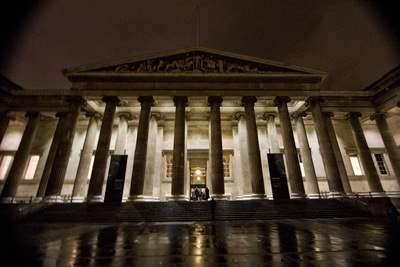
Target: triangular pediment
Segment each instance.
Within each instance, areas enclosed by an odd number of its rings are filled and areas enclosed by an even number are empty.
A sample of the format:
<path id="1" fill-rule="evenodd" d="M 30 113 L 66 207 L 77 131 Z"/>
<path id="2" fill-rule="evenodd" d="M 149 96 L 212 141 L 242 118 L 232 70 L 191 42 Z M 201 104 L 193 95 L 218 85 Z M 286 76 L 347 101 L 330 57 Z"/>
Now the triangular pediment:
<path id="1" fill-rule="evenodd" d="M 258 58 L 196 46 L 188 48 L 142 56 L 127 59 L 72 68 L 63 70 L 66 76 L 89 73 L 106 74 L 108 73 L 130 75 L 141 75 L 145 74 L 160 75 L 192 75 L 204 74 L 219 75 L 246 74 L 256 74 L 260 75 L 277 74 L 292 74 L 326 76 L 325 72 L 321 71 Z"/>

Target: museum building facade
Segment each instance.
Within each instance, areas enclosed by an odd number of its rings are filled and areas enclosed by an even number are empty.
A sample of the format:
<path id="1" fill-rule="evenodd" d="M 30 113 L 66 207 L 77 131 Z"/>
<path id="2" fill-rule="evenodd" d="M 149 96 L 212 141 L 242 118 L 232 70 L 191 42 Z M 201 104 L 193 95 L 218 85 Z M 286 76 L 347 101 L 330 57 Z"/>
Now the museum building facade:
<path id="1" fill-rule="evenodd" d="M 110 188 L 120 193 L 123 201 L 144 201 L 189 200 L 194 187 L 203 190 L 207 187 L 214 199 L 277 199 L 286 185 L 291 199 L 352 196 L 356 195 L 381 196 L 400 196 L 400 89 L 400 67 L 396 68 L 362 91 L 322 91 L 319 87 L 327 72 L 201 47 L 182 49 L 127 59 L 72 68 L 63 70 L 64 75 L 73 84 L 69 90 L 25 90 L 3 77 L 1 81 L 0 112 L 0 200 L 4 203 L 19 201 L 40 201 L 103 202 Z"/>

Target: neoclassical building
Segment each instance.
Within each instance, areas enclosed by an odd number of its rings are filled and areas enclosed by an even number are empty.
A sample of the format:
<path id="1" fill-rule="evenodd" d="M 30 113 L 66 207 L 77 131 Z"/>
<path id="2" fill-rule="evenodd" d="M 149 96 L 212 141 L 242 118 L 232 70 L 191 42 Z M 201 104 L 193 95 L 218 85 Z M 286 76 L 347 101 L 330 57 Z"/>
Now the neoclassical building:
<path id="1" fill-rule="evenodd" d="M 189 200 L 193 188 L 209 188 L 212 196 L 217 199 L 279 198 L 280 190 L 288 189 L 291 198 L 342 197 L 346 195 L 400 196 L 400 68 L 396 68 L 363 91 L 320 91 L 320 84 L 327 72 L 201 47 L 182 49 L 116 61 L 65 69 L 63 73 L 73 86 L 67 90 L 25 90 L 2 76 L 1 82 L 0 111 L 0 186 L 2 202 L 44 200 L 103 202 L 108 191 L 122 194 L 122 201 L 146 201 Z"/>

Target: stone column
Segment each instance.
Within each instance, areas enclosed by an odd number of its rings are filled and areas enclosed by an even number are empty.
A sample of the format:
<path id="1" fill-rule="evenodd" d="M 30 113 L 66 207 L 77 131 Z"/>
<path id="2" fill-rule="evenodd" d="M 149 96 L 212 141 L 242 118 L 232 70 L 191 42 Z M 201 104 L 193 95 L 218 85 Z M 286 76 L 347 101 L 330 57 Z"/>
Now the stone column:
<path id="1" fill-rule="evenodd" d="M 399 184 L 400 186 L 400 153 L 396 143 L 389 129 L 389 127 L 386 120 L 386 114 L 382 113 L 375 113 L 369 118 L 372 120 L 376 120 L 377 125 L 383 141 L 387 152 L 396 177 Z"/>
<path id="2" fill-rule="evenodd" d="M 299 164 L 296 147 L 294 139 L 292 126 L 291 123 L 287 106 L 287 103 L 291 101 L 289 97 L 276 97 L 274 100 L 276 107 L 277 105 L 280 122 L 282 132 L 282 136 L 284 147 L 284 154 L 286 159 L 287 169 L 288 176 L 291 189 L 291 199 L 305 198 L 305 193 L 303 181 Z"/>
<path id="3" fill-rule="evenodd" d="M 76 126 L 78 121 L 81 105 L 84 103 L 82 98 L 78 97 L 72 97 L 67 100 L 72 103 L 71 104 L 68 112 L 65 119 L 65 126 L 61 135 L 59 141 L 55 155 L 55 159 L 52 166 L 48 182 L 45 193 L 45 197 L 51 200 L 57 201 L 61 201 L 61 192 L 65 177 L 67 167 L 74 138 Z"/>
<path id="4" fill-rule="evenodd" d="M 155 164 L 156 159 L 157 145 L 158 125 L 158 121 L 161 117 L 161 113 L 151 113 L 149 125 L 149 131 L 147 151 L 146 167 L 144 185 L 144 190 L 143 195 L 144 199 L 152 201 L 154 200 L 153 195 L 153 182 L 155 174 L 155 169 L 160 167 Z"/>
<path id="5" fill-rule="evenodd" d="M 249 165 L 251 177 L 251 183 L 252 187 L 253 197 L 265 198 L 265 193 L 263 176 L 260 152 L 258 139 L 256 122 L 254 108 L 254 104 L 257 100 L 257 98 L 253 96 L 246 96 L 242 98 L 242 104 L 245 109 L 246 126 L 247 134 L 247 139 L 249 155 Z"/>
<path id="6" fill-rule="evenodd" d="M 349 112 L 345 118 L 349 120 L 355 140 L 361 163 L 363 167 L 371 192 L 373 196 L 381 197 L 386 195 L 382 187 L 380 180 L 373 162 L 371 153 L 366 141 L 361 125 L 359 121 L 358 117 L 361 117 L 361 113 L 357 112 Z"/>
<path id="7" fill-rule="evenodd" d="M 147 154 L 147 150 L 149 129 L 150 115 L 151 107 L 154 102 L 154 98 L 150 96 L 142 96 L 137 99 L 141 104 L 141 108 L 138 127 L 137 134 L 136 145 L 134 157 L 134 163 L 132 171 L 132 179 L 131 183 L 129 200 L 132 201 L 139 200 L 143 200 L 143 195 L 145 174 Z"/>
<path id="8" fill-rule="evenodd" d="M 316 174 L 312 157 L 311 151 L 307 137 L 306 130 L 304 124 L 303 117 L 308 115 L 305 113 L 300 113 L 293 116 L 295 120 L 296 126 L 296 131 L 299 143 L 300 151 L 303 163 L 304 170 L 307 183 L 308 187 L 307 188 L 307 196 L 311 199 L 315 198 L 319 198 L 319 194 L 320 192 Z"/>
<path id="9" fill-rule="evenodd" d="M 244 195 L 239 198 L 251 198 L 252 191 L 251 184 L 251 178 L 250 169 L 243 166 L 248 166 L 249 160 L 249 155 L 247 139 L 248 139 L 247 135 L 246 124 L 245 114 L 243 112 L 235 113 L 235 119 L 238 120 L 238 136 L 240 155 L 240 161 L 238 166 L 240 170 L 240 174 L 239 175 L 241 183 L 240 185 L 242 188 L 242 195 Z"/>
<path id="10" fill-rule="evenodd" d="M 51 171 L 56 155 L 57 149 L 59 142 L 60 138 L 62 135 L 64 131 L 65 124 L 67 112 L 58 112 L 55 116 L 60 118 L 59 119 L 57 125 L 52 141 L 51 145 L 46 161 L 36 196 L 37 200 L 41 200 L 44 197 Z"/>
<path id="11" fill-rule="evenodd" d="M 321 110 L 320 102 L 324 100 L 318 97 L 310 97 L 307 101 L 308 105 L 311 105 L 311 109 L 317 136 L 320 147 L 320 152 L 322 157 L 330 191 L 330 197 L 334 198 L 337 197 L 342 197 L 341 193 L 344 193 L 344 190 L 340 175 L 339 169 L 337 163 L 335 154 L 332 146 L 327 128 L 324 120 L 325 120 Z"/>
<path id="12" fill-rule="evenodd" d="M 93 164 L 93 167 L 90 179 L 87 197 L 87 202 L 99 202 L 103 201 L 102 190 L 103 192 L 103 187 L 109 154 L 110 143 L 111 139 L 115 113 L 116 111 L 116 106 L 119 105 L 120 100 L 114 96 L 109 96 L 102 99 L 106 104 L 105 110 L 103 115 L 103 119 L 99 135 L 97 147 Z"/>
<path id="13" fill-rule="evenodd" d="M 186 144 L 185 135 L 185 107 L 188 101 L 188 98 L 183 96 L 177 96 L 173 99 L 176 106 L 175 123 L 174 139 L 173 156 L 173 166 L 171 196 L 170 200 L 187 200 L 187 196 L 184 194 L 185 170 L 185 142 Z"/>
<path id="14" fill-rule="evenodd" d="M 116 141 L 114 152 L 114 155 L 126 155 L 125 150 L 127 137 L 128 131 L 128 120 L 132 120 L 132 114 L 128 112 L 121 112 L 123 113 L 118 113 L 119 118 L 120 118 L 118 127 L 118 131 Z"/>
<path id="15" fill-rule="evenodd" d="M 93 151 L 95 145 L 95 141 L 96 135 L 98 131 L 98 121 L 101 117 L 100 113 L 92 112 L 86 113 L 86 117 L 89 117 L 89 122 L 87 130 L 83 147 L 80 155 L 80 159 L 78 167 L 77 173 L 72 192 L 72 202 L 83 202 L 86 194 L 86 187 L 88 179 L 89 170 L 92 157 Z"/>
<path id="16" fill-rule="evenodd" d="M 264 113 L 263 117 L 267 122 L 267 132 L 269 144 L 269 153 L 280 153 L 279 143 L 278 140 L 278 136 L 275 121 L 276 114 L 274 113 Z"/>
<path id="17" fill-rule="evenodd" d="M 210 139 L 211 161 L 211 168 L 212 196 L 216 199 L 226 199 L 224 187 L 224 179 L 223 158 L 222 135 L 221 124 L 220 111 L 220 107 L 223 100 L 222 97 L 208 97 L 208 102 L 211 108 L 210 121 Z"/>
<path id="18" fill-rule="evenodd" d="M 6 112 L 0 114 L 0 145 L 2 141 L 9 124 L 10 119 L 11 120 L 15 120 L 15 117 Z"/>
<path id="19" fill-rule="evenodd" d="M 32 146 L 40 118 L 39 113 L 35 112 L 28 112 L 25 116 L 29 118 L 23 134 L 22 138 L 15 156 L 7 178 L 2 191 L 0 202 L 3 203 L 8 203 L 12 201 L 13 197 L 15 197 L 18 189 L 19 184 L 23 177 L 23 173 L 29 158 L 29 154 Z"/>
<path id="20" fill-rule="evenodd" d="M 349 180 L 344 163 L 340 149 L 336 136 L 336 135 L 331 119 L 332 116 L 333 118 L 333 113 L 323 113 L 325 120 L 326 125 L 330 139 L 335 155 L 341 179 L 345 193 L 349 195 L 353 195 L 352 192 L 351 186 Z"/>

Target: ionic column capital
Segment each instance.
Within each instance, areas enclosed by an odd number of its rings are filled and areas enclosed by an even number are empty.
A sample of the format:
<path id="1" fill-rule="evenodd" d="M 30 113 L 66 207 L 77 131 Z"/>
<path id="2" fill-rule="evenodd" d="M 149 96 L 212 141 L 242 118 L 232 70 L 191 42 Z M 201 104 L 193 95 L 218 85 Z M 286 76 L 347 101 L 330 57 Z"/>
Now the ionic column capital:
<path id="1" fill-rule="evenodd" d="M 257 102 L 257 98 L 254 96 L 246 96 L 242 97 L 241 101 L 241 105 L 243 106 L 250 103 L 250 104 L 254 105 L 255 102 Z"/>
<path id="2" fill-rule="evenodd" d="M 155 102 L 155 100 L 153 96 L 142 96 L 138 97 L 137 101 L 141 103 L 141 104 L 146 103 L 150 103 L 150 105 L 153 105 Z"/>
<path id="3" fill-rule="evenodd" d="M 291 119 L 294 120 L 295 120 L 299 118 L 307 117 L 307 113 L 305 112 L 293 112 L 290 116 Z"/>
<path id="4" fill-rule="evenodd" d="M 357 118 L 362 116 L 363 115 L 359 112 L 351 112 L 347 113 L 344 117 L 345 120 L 348 120 L 350 118 Z"/>
<path id="5" fill-rule="evenodd" d="M 275 118 L 276 116 L 277 118 L 277 113 L 271 112 L 267 112 L 262 115 L 262 119 L 267 120 L 271 117 Z"/>
<path id="6" fill-rule="evenodd" d="M 188 102 L 188 97 L 184 96 L 177 96 L 173 97 L 173 100 L 176 106 L 179 102 L 180 103 L 186 104 L 184 105 L 186 106 Z"/>
<path id="7" fill-rule="evenodd" d="M 223 101 L 223 98 L 219 96 L 209 96 L 208 99 L 208 104 L 211 105 L 216 102 L 216 104 L 217 102 L 220 106 Z"/>
<path id="8" fill-rule="evenodd" d="M 69 103 L 74 103 L 82 105 L 80 106 L 85 106 L 87 105 L 87 101 L 83 98 L 79 96 L 67 96 L 65 100 Z"/>
<path id="9" fill-rule="evenodd" d="M 387 117 L 387 113 L 383 112 L 379 112 L 375 113 L 370 116 L 370 120 L 375 120 L 379 118 L 385 118 Z"/>
<path id="10" fill-rule="evenodd" d="M 58 112 L 54 115 L 59 118 L 64 117 L 66 116 L 68 112 Z"/>
<path id="11" fill-rule="evenodd" d="M 117 104 L 115 105 L 120 105 L 120 99 L 116 96 L 104 96 L 102 99 L 102 101 L 107 103 L 109 102 L 113 102 Z"/>
<path id="12" fill-rule="evenodd" d="M 320 103 L 325 102 L 325 99 L 323 97 L 317 96 L 310 96 L 312 97 L 308 97 L 305 101 L 305 105 L 308 106 L 309 106 L 314 103 Z"/>
<path id="13" fill-rule="evenodd" d="M 332 112 L 323 112 L 323 115 L 327 117 L 331 117 L 330 118 L 334 117 L 334 113 Z"/>
<path id="14" fill-rule="evenodd" d="M 100 113 L 96 112 L 87 112 L 86 111 L 85 116 L 89 118 L 94 117 L 96 119 L 101 119 L 102 117 L 102 115 Z"/>
<path id="15" fill-rule="evenodd" d="M 291 101 L 290 97 L 284 96 L 278 96 L 274 98 L 273 102 L 275 106 L 278 106 L 282 104 L 286 104 Z"/>
<path id="16" fill-rule="evenodd" d="M 158 112 L 151 112 L 150 116 L 155 118 L 157 122 L 158 121 L 162 119 L 162 114 Z"/>
<path id="17" fill-rule="evenodd" d="M 132 114 L 133 113 L 127 112 L 118 112 L 117 115 L 119 118 L 124 117 L 126 117 L 124 118 L 128 121 L 133 119 L 134 118 Z"/>
<path id="18" fill-rule="evenodd" d="M 39 112 L 27 112 L 25 115 L 25 117 L 30 118 L 34 118 L 39 116 Z"/>
<path id="19" fill-rule="evenodd" d="M 237 112 L 235 113 L 234 114 L 234 119 L 236 120 L 240 120 L 240 117 L 244 116 L 242 117 L 245 118 L 245 113 L 243 112 Z"/>

